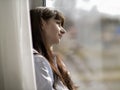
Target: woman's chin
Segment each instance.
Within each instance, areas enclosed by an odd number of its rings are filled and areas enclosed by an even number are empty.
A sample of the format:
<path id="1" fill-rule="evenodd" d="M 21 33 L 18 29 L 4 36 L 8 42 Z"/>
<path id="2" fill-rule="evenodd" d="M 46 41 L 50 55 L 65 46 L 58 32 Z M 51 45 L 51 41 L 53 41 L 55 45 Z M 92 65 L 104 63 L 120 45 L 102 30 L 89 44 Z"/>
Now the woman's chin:
<path id="1" fill-rule="evenodd" d="M 62 39 L 60 39 L 56 41 L 55 44 L 59 44 L 61 40 Z"/>

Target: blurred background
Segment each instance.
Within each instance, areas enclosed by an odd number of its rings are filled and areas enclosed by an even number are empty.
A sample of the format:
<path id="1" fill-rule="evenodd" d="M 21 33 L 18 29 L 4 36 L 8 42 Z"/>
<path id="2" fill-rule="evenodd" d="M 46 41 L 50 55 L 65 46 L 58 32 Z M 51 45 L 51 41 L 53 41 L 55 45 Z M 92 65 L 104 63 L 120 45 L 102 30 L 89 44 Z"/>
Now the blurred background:
<path id="1" fill-rule="evenodd" d="M 56 50 L 61 53 L 65 63 L 71 74 L 71 76 L 74 82 L 79 88 L 78 90 L 120 90 L 120 9 L 119 0 L 46 0 L 46 6 L 58 9 L 64 13 L 65 17 L 65 26 L 64 26 L 67 31 L 66 35 L 65 35 L 60 43 L 60 44 L 55 46 L 55 50 Z"/>

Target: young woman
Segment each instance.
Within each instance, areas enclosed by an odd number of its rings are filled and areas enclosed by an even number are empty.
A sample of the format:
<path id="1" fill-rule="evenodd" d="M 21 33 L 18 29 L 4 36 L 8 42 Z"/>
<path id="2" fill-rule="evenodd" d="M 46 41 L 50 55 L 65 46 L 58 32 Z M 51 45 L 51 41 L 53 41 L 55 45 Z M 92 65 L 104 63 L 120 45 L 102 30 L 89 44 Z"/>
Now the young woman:
<path id="1" fill-rule="evenodd" d="M 64 22 L 64 18 L 62 14 L 59 11 L 50 9 L 51 8 L 44 7 L 41 7 L 33 9 L 30 12 L 31 22 L 32 38 L 33 42 L 34 54 L 35 66 L 36 78 L 37 86 L 37 90 L 75 90 L 75 86 L 74 86 L 72 81 L 63 63 L 63 62 L 58 55 L 54 53 L 53 48 L 52 48 L 54 44 L 58 44 L 60 41 L 62 37 L 65 33 L 66 32 L 64 28 L 63 27 Z"/>

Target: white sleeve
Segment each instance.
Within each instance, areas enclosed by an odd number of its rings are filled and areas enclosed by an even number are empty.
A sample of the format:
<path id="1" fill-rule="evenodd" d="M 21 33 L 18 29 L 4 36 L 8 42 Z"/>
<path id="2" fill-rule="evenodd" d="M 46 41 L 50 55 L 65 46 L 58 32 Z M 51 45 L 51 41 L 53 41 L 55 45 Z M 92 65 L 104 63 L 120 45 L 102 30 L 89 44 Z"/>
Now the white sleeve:
<path id="1" fill-rule="evenodd" d="M 53 87 L 53 77 L 51 75 L 52 70 L 51 69 L 50 65 L 44 57 L 40 57 L 36 56 L 38 57 L 34 57 L 35 61 L 35 68 L 36 76 L 37 90 L 54 90 Z"/>

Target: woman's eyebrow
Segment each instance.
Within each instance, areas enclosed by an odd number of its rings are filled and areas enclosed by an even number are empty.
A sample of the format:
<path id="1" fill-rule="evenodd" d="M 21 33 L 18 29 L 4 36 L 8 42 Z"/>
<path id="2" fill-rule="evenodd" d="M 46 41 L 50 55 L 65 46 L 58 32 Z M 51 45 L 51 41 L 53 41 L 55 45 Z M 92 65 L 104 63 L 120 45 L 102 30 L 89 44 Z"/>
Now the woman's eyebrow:
<path id="1" fill-rule="evenodd" d="M 55 19 L 57 20 L 55 21 L 62 23 L 62 21 L 60 20 Z"/>

